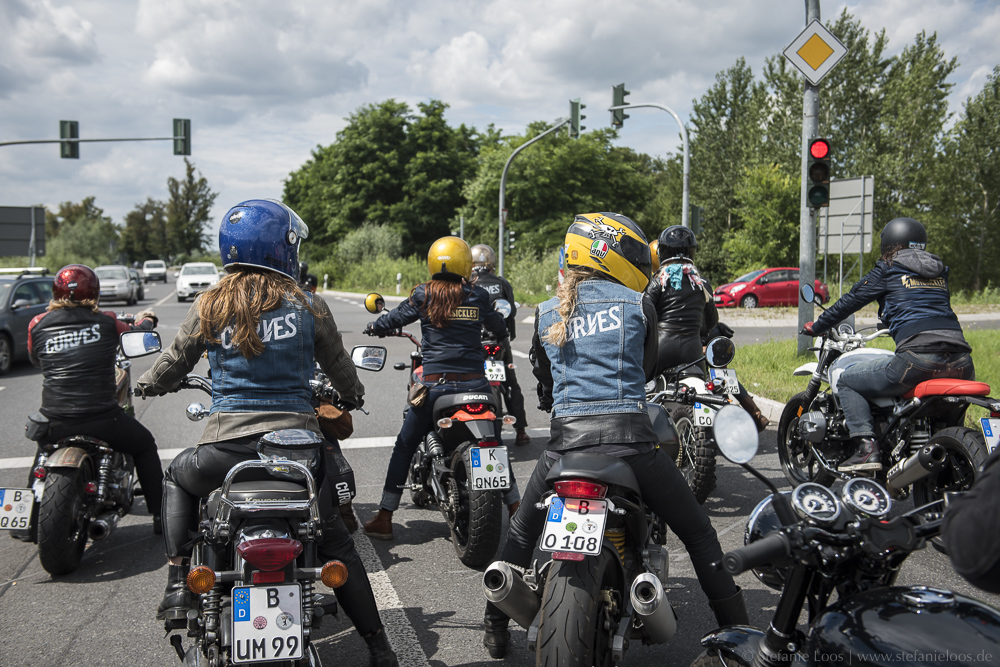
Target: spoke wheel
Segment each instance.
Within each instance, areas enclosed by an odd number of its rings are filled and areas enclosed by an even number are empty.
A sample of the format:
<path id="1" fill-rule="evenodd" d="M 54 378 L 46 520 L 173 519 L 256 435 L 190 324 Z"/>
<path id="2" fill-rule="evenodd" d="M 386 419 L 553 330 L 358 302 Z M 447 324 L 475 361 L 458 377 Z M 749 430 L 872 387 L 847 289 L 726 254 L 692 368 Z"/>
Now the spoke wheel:
<path id="1" fill-rule="evenodd" d="M 716 467 L 714 442 L 706 430 L 695 425 L 693 407 L 688 405 L 679 405 L 670 412 L 678 433 L 679 449 L 675 462 L 685 481 L 694 493 L 699 503 L 703 504 L 716 485 L 715 467 Z"/>
<path id="2" fill-rule="evenodd" d="M 807 396 L 804 391 L 792 397 L 783 409 L 779 422 L 778 433 L 778 448 L 779 460 L 785 477 L 793 487 L 806 482 L 814 482 L 825 485 L 833 481 L 833 476 L 826 470 L 815 456 L 809 443 L 803 440 L 798 433 L 798 419 L 807 409 Z"/>

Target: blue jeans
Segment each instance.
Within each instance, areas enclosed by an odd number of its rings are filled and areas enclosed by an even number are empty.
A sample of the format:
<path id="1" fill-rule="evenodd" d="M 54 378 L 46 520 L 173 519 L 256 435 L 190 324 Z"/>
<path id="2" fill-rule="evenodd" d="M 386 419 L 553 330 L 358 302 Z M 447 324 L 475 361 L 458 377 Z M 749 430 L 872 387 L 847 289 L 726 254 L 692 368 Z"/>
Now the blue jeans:
<path id="1" fill-rule="evenodd" d="M 444 395 L 459 393 L 491 393 L 489 382 L 484 378 L 461 382 L 427 383 L 430 389 L 427 397 L 421 407 L 417 408 L 411 406 L 406 413 L 403 425 L 397 437 L 387 471 L 380 508 L 389 511 L 396 511 L 400 503 L 403 489 L 407 487 L 409 468 L 414 454 L 419 444 L 433 427 L 433 405 L 438 398 Z M 511 488 L 504 493 L 503 501 L 509 505 L 519 500 L 520 495 L 511 470 Z"/>
<path id="2" fill-rule="evenodd" d="M 867 398 L 900 396 L 924 381 L 939 378 L 952 378 L 966 380 L 975 380 L 975 373 L 972 358 L 968 353 L 920 353 L 905 351 L 890 357 L 852 365 L 841 374 L 837 382 L 838 396 L 845 415 L 846 424 L 852 437 L 874 437 L 871 411 Z"/>

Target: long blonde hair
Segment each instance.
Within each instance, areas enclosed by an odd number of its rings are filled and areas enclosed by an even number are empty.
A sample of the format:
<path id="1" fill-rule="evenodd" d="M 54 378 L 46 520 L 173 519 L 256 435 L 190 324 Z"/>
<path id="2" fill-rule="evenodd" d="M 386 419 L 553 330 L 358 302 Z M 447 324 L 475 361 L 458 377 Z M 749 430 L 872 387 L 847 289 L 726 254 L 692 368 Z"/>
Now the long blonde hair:
<path id="1" fill-rule="evenodd" d="M 544 333 L 541 338 L 545 342 L 550 343 L 562 348 L 567 340 L 567 324 L 575 312 L 578 293 L 577 286 L 582 281 L 595 278 L 602 278 L 603 274 L 593 269 L 572 267 L 567 270 L 564 282 L 557 288 L 556 295 L 560 302 L 557 310 L 560 320 L 552 324 Z"/>
<path id="2" fill-rule="evenodd" d="M 232 343 L 248 359 L 264 352 L 264 345 L 257 330 L 261 314 L 279 308 L 286 301 L 297 301 L 315 317 L 320 315 L 295 281 L 283 274 L 267 270 L 239 269 L 227 275 L 216 285 L 201 296 L 198 303 L 200 323 L 199 337 L 207 343 L 221 343 L 219 335 L 223 329 L 229 326 L 233 327 Z"/>
<path id="3" fill-rule="evenodd" d="M 98 299 L 87 299 L 78 301 L 74 301 L 68 298 L 54 299 L 50 301 L 47 307 L 47 311 L 50 311 L 80 307 L 96 312 L 100 312 L 98 304 Z"/>

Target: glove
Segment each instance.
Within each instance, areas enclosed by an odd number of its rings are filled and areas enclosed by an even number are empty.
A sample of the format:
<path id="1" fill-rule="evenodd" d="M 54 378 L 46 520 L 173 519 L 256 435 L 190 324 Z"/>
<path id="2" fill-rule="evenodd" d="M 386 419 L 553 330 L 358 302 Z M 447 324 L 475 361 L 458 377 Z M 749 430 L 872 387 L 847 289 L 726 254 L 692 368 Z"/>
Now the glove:
<path id="1" fill-rule="evenodd" d="M 814 329 L 814 322 L 806 322 L 799 333 L 802 335 L 806 335 L 812 337 L 818 336 Z"/>
<path id="2" fill-rule="evenodd" d="M 342 410 L 347 411 L 356 410 L 364 406 L 364 400 L 362 396 L 347 397 L 341 396 L 338 402 L 338 405 Z"/>
<path id="3" fill-rule="evenodd" d="M 374 322 L 368 323 L 363 331 L 363 334 L 369 336 L 375 336 L 374 329 Z"/>
<path id="4" fill-rule="evenodd" d="M 709 336 L 709 338 L 720 336 L 728 338 L 732 338 L 735 332 L 731 327 L 722 322 L 718 322 L 713 329 Z"/>
<path id="5" fill-rule="evenodd" d="M 161 395 L 153 389 L 151 385 L 139 382 L 136 382 L 133 393 L 144 400 L 149 397 Z"/>
<path id="6" fill-rule="evenodd" d="M 135 315 L 134 318 L 135 322 L 137 323 L 145 318 L 151 319 L 153 321 L 154 329 L 158 323 L 158 318 L 152 310 L 143 310 Z"/>

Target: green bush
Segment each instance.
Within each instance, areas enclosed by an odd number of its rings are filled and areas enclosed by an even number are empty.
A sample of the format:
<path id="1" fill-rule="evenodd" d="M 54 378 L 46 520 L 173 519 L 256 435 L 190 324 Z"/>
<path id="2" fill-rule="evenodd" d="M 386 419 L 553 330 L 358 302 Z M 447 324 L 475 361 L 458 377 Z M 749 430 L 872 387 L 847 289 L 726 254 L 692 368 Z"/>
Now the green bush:
<path id="1" fill-rule="evenodd" d="M 504 274 L 514 290 L 516 300 L 524 306 L 534 306 L 553 296 L 558 285 L 558 249 L 543 254 L 533 251 L 522 251 L 516 250 L 505 256 Z"/>

